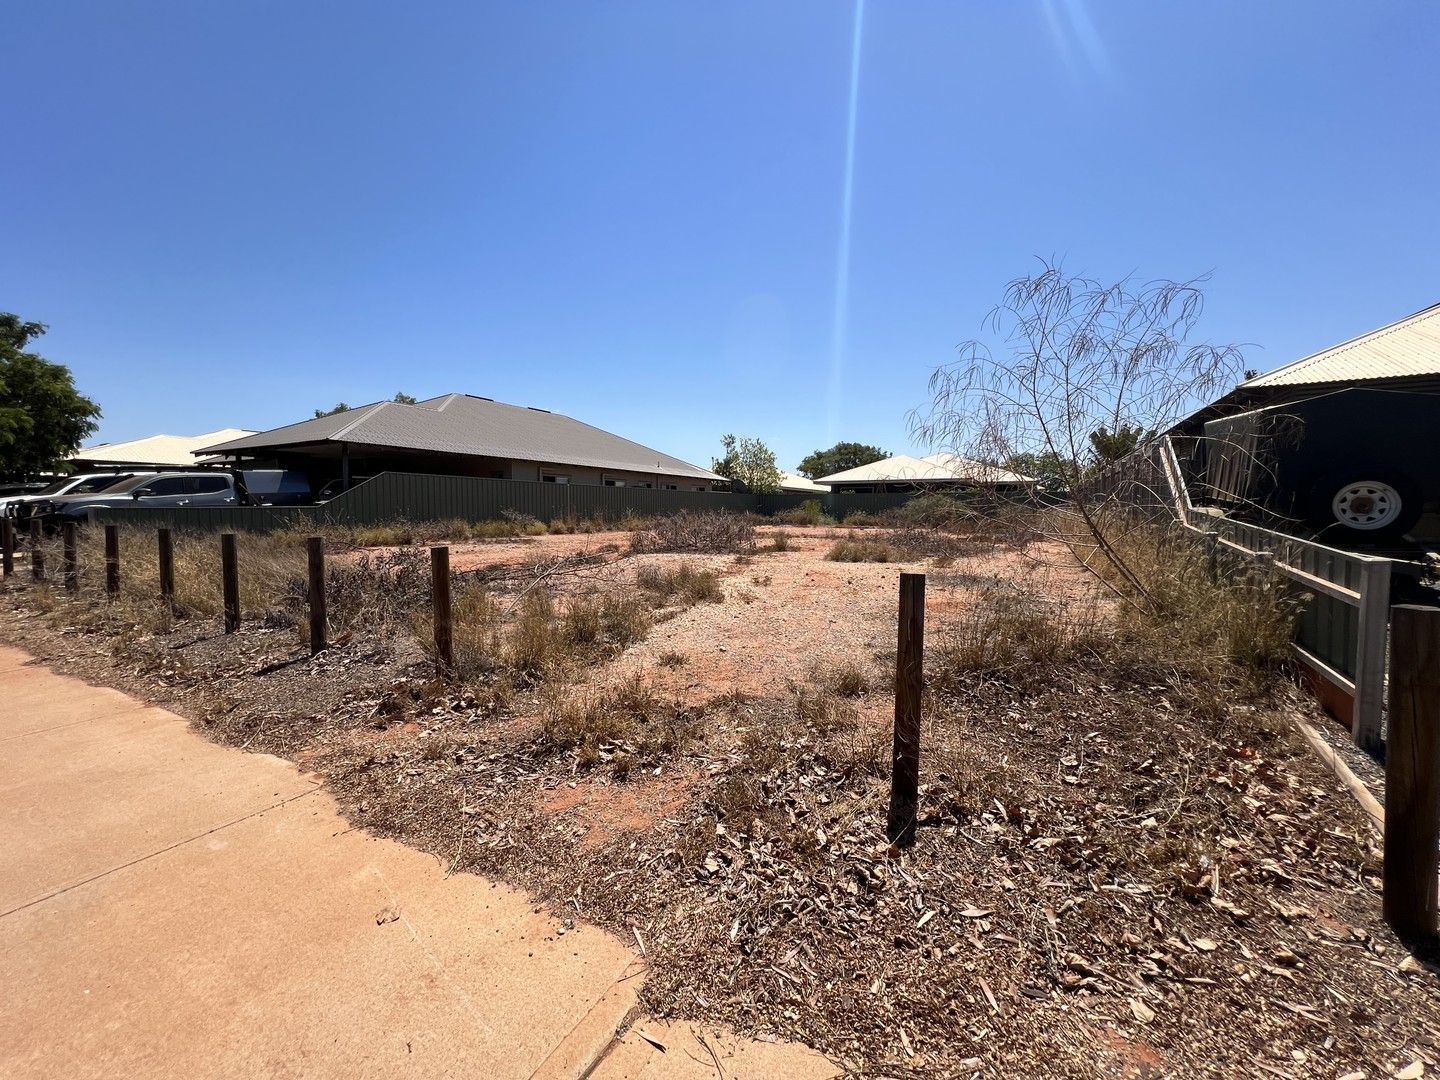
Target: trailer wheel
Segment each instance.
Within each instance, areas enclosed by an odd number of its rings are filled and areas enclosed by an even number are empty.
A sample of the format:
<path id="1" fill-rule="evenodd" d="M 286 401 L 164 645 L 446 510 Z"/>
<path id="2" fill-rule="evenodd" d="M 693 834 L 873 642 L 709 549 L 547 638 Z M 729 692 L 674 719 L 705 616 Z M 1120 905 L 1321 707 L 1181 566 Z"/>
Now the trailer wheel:
<path id="1" fill-rule="evenodd" d="M 1308 518 L 1326 534 L 1357 540 L 1378 541 L 1402 536 L 1416 524 L 1423 510 L 1419 487 L 1407 477 L 1388 469 L 1361 466 L 1326 478 L 1314 487 Z"/>

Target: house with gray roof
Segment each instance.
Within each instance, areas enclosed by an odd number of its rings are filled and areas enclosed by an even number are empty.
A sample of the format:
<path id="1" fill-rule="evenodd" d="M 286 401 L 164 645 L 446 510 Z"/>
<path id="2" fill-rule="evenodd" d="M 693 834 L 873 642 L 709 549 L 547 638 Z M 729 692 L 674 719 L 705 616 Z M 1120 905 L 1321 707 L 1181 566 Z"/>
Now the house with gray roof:
<path id="1" fill-rule="evenodd" d="M 710 471 L 564 415 L 537 408 L 512 405 L 473 395 L 453 393 L 410 404 L 387 400 L 199 448 L 195 454 L 218 456 L 230 461 L 305 471 L 316 489 L 337 478 L 345 482 L 390 471 L 535 481 L 551 483 L 709 491 L 720 477 Z"/>

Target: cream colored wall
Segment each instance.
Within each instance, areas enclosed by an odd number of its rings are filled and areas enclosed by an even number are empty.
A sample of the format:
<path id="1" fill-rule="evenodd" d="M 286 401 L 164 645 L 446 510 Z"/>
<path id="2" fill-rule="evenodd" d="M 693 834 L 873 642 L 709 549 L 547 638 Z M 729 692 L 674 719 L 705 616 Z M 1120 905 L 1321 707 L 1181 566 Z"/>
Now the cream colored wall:
<path id="1" fill-rule="evenodd" d="M 666 483 L 673 483 L 681 490 L 710 490 L 710 485 L 700 479 L 614 470 L 604 470 L 575 465 L 552 465 L 526 461 L 512 460 L 509 464 L 508 479 L 539 481 L 542 472 L 569 475 L 571 484 L 600 486 L 606 478 L 622 479 L 629 485 L 633 482 L 648 483 L 657 488 L 663 488 Z"/>

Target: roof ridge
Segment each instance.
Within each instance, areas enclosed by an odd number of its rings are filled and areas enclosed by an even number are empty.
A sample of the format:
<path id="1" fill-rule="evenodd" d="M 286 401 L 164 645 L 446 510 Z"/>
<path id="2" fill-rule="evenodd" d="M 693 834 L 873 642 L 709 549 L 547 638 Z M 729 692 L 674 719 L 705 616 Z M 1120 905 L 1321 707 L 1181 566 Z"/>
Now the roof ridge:
<path id="1" fill-rule="evenodd" d="M 1368 340 L 1392 333 L 1400 329 L 1406 324 L 1432 313 L 1440 313 L 1440 301 L 1373 329 L 1362 333 L 1336 344 L 1315 351 L 1305 356 L 1258 375 L 1239 384 L 1242 387 L 1280 374 Z"/>
<path id="2" fill-rule="evenodd" d="M 347 435 L 362 422 L 389 404 L 395 404 L 394 402 L 382 401 L 368 406 L 363 406 L 354 411 L 366 410 L 363 415 L 358 417 L 353 421 L 336 430 L 327 438 L 334 439 L 339 439 L 343 436 Z"/>

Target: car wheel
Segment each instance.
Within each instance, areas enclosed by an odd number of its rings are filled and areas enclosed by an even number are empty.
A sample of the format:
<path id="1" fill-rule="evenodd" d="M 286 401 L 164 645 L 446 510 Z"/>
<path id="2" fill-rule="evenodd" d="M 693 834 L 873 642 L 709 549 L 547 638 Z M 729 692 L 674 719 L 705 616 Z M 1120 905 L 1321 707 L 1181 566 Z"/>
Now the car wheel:
<path id="1" fill-rule="evenodd" d="M 1419 487 L 1407 477 L 1392 470 L 1370 467 L 1357 467 L 1344 474 L 1332 475 L 1315 486 L 1312 496 L 1309 518 L 1325 535 L 1361 541 L 1380 541 L 1401 537 L 1416 524 L 1423 510 Z"/>

